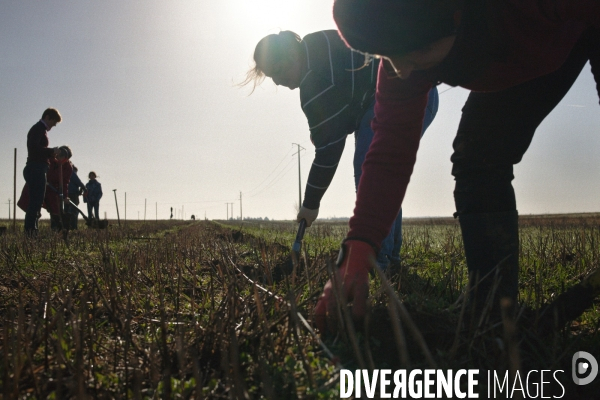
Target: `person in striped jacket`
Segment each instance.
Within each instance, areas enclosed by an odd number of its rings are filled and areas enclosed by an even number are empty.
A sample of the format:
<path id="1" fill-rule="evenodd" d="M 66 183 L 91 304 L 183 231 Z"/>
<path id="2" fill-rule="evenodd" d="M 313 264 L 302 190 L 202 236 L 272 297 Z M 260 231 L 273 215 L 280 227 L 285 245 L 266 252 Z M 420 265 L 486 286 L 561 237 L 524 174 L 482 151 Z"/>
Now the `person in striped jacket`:
<path id="1" fill-rule="evenodd" d="M 271 78 L 276 85 L 284 86 L 293 90 L 299 88 L 302 109 L 308 120 L 311 141 L 315 146 L 315 156 L 307 181 L 304 198 L 297 219 L 298 223 L 304 218 L 310 227 L 318 215 L 321 201 L 334 176 L 349 134 L 355 133 L 354 173 L 356 188 L 362 174 L 362 165 L 373 136 L 371 121 L 374 115 L 375 93 L 379 60 L 365 56 L 348 48 L 335 30 L 325 30 L 308 34 L 303 38 L 291 31 L 284 31 L 266 36 L 258 42 L 253 55 L 255 64 L 242 84 L 254 83 L 254 88 L 266 78 Z M 378 264 L 384 269 L 391 263 L 400 262 L 399 254 L 402 240 L 401 229 L 402 214 L 401 209 L 389 234 L 383 241 L 377 259 Z M 429 91 L 427 111 L 423 121 L 422 134 L 433 121 L 438 107 L 438 93 L 435 87 Z"/>

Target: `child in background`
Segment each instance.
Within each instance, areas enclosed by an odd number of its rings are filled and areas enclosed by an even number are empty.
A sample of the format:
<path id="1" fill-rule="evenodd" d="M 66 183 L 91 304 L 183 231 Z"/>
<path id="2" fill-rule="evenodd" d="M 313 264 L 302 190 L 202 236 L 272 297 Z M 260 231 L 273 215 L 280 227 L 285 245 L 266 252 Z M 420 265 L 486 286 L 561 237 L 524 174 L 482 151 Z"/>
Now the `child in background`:
<path id="1" fill-rule="evenodd" d="M 96 180 L 97 176 L 95 172 L 91 171 L 88 176 L 90 181 L 86 185 L 86 190 L 87 196 L 84 197 L 87 199 L 88 217 L 91 219 L 95 217 L 99 221 L 99 202 L 102 196 L 102 191 L 101 184 Z M 92 215 L 92 210 L 94 211 L 94 215 Z"/>

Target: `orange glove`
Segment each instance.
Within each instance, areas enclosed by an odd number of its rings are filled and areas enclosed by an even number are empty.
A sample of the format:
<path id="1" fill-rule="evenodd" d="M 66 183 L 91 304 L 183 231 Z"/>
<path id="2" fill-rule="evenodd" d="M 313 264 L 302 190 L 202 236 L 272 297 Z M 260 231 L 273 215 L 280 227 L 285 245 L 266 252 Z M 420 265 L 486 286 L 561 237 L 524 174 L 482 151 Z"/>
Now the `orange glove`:
<path id="1" fill-rule="evenodd" d="M 343 302 L 353 301 L 352 313 L 355 320 L 359 320 L 364 317 L 366 310 L 366 301 L 368 296 L 369 286 L 368 274 L 372 268 L 376 252 L 372 245 L 362 240 L 351 239 L 343 242 L 338 261 L 339 268 L 335 272 L 337 276 L 337 282 L 341 287 L 341 294 Z M 337 301 L 333 283 L 330 279 L 325 285 L 323 293 L 320 298 L 314 311 L 316 324 L 321 333 L 325 334 L 328 323 L 331 319 L 335 320 L 337 316 Z M 335 326 L 329 323 L 330 327 Z"/>

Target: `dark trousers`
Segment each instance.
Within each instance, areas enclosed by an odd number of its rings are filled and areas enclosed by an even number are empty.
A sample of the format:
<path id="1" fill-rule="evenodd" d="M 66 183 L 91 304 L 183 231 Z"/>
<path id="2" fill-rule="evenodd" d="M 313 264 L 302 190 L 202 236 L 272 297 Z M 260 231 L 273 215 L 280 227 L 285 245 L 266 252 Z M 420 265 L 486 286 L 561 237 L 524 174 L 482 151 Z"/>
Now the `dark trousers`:
<path id="1" fill-rule="evenodd" d="M 70 204 L 69 203 L 69 207 L 68 207 L 70 215 L 70 229 L 74 230 L 79 228 L 78 227 L 78 218 L 79 212 L 75 207 Z M 69 195 L 69 199 L 77 206 L 80 204 L 79 195 L 78 193 L 70 193 Z"/>
<path id="2" fill-rule="evenodd" d="M 40 216 L 46 188 L 46 175 L 49 167 L 46 163 L 28 162 L 23 171 L 24 178 L 29 187 L 29 203 L 26 211 L 24 225 L 25 232 L 30 233 L 38 230 L 38 221 Z"/>
<path id="3" fill-rule="evenodd" d="M 520 162 L 529 145 L 538 126 L 568 92 L 593 52 L 599 51 L 598 41 L 594 39 L 595 32 L 587 32 L 573 49 L 568 59 L 558 71 L 503 91 L 486 93 L 471 93 L 464 107 L 456 138 L 453 144 L 454 152 L 451 158 L 453 165 L 452 172 L 456 181 L 454 194 L 457 213 L 459 218 L 472 291 L 468 297 L 475 310 L 498 310 L 499 299 L 507 297 L 516 302 L 518 291 L 518 254 L 519 248 L 518 219 L 515 195 L 512 184 L 514 165 Z"/>
<path id="4" fill-rule="evenodd" d="M 480 213 L 516 211 L 516 200 L 511 181 L 513 180 L 513 165 L 519 163 L 530 144 L 536 129 L 570 89 L 588 60 L 591 52 L 598 50 L 594 40 L 587 37 L 580 40 L 563 66 L 553 73 L 500 92 L 482 93 L 471 92 L 465 105 L 457 134 L 453 144 L 454 152 L 451 158 L 453 165 L 452 172 L 456 181 L 454 196 L 458 215 Z"/>
<path id="5" fill-rule="evenodd" d="M 88 215 L 89 219 L 96 218 L 96 220 L 99 220 L 99 201 L 96 201 L 90 202 L 89 199 L 87 204 L 88 210 Z"/>

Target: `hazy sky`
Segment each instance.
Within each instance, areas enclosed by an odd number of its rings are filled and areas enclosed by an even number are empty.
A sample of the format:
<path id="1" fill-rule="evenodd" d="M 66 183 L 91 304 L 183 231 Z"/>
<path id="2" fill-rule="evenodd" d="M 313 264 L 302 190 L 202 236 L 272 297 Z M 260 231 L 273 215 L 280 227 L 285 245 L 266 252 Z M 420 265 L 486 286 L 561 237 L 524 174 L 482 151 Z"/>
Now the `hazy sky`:
<path id="1" fill-rule="evenodd" d="M 49 132 L 50 146 L 70 144 L 82 178 L 94 169 L 105 192 L 99 210 L 116 219 L 113 189 L 117 189 L 121 219 L 124 215 L 124 193 L 127 193 L 127 218 L 143 218 L 145 198 L 148 219 L 154 219 L 158 202 L 158 218 L 169 218 L 169 208 L 184 209 L 186 219 L 192 214 L 211 219 L 225 219 L 228 203 L 233 203 L 234 216 L 239 216 L 241 191 L 244 216 L 294 219 L 298 193 L 298 173 L 294 142 L 307 149 L 301 153 L 303 191 L 314 152 L 305 118 L 299 106 L 299 92 L 275 87 L 269 79 L 249 97 L 249 90 L 235 87 L 250 66 L 254 46 L 264 36 L 286 28 L 302 34 L 335 27 L 331 15 L 332 0 L 238 0 L 38 1 L 0 0 L 0 218 L 8 217 L 8 200 L 13 194 L 13 149 L 17 147 L 17 197 L 24 183 L 22 172 L 26 158 L 26 134 L 46 107 L 56 107 L 63 116 L 63 122 Z M 515 185 L 520 213 L 598 212 L 600 197 L 599 116 L 597 94 L 588 66 L 573 88 L 538 130 L 531 147 L 516 171 Z M 452 142 L 468 92 L 457 87 L 441 94 L 439 114 L 423 138 L 418 160 L 403 208 L 406 216 L 450 216 L 454 210 L 450 157 Z M 352 165 L 354 138 L 350 136 L 334 181 L 322 201 L 320 217 L 351 216 L 355 198 Z M 25 215 L 17 209 L 18 219 Z"/>

